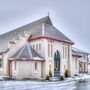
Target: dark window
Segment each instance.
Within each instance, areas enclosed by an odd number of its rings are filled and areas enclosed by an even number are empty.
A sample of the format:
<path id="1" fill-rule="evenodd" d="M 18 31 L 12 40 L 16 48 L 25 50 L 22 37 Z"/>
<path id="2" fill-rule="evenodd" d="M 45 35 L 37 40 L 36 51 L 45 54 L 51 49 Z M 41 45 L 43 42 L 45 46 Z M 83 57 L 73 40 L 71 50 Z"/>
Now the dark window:
<path id="1" fill-rule="evenodd" d="M 53 46 L 51 44 L 51 57 L 53 57 Z"/>
<path id="2" fill-rule="evenodd" d="M 35 70 L 37 70 L 37 62 L 35 62 Z"/>
<path id="3" fill-rule="evenodd" d="M 39 50 L 41 50 L 41 44 L 39 44 Z"/>
<path id="4" fill-rule="evenodd" d="M 38 50 L 38 44 L 36 44 L 36 50 Z"/>
<path id="5" fill-rule="evenodd" d="M 3 59 L 4 58 L 0 57 L 0 68 L 4 67 L 3 66 Z"/>

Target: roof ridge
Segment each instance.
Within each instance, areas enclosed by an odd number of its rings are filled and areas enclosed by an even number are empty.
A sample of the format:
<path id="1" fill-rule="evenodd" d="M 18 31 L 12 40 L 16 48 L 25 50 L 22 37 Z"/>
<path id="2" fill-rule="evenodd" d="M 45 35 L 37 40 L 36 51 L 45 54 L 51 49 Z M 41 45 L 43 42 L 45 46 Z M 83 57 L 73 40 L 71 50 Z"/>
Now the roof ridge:
<path id="1" fill-rule="evenodd" d="M 33 58 L 33 56 L 31 52 L 31 47 L 30 49 L 27 42 L 26 44 L 28 49 L 29 55 L 31 58 L 32 60 Z"/>
<path id="2" fill-rule="evenodd" d="M 25 26 L 30 25 L 30 24 L 34 24 L 34 23 L 42 20 L 43 22 L 42 23 L 46 23 L 44 19 L 46 19 L 47 20 L 49 18 L 51 22 L 51 20 L 49 16 L 45 16 L 45 17 L 38 19 L 31 22 L 23 25 L 23 26 L 20 26 L 20 27 L 13 29 L 14 30 L 9 31 L 0 35 L 0 36 L 4 35 L 10 32 L 12 32 L 15 31 Z M 51 24 L 52 24 L 52 21 Z M 44 20 L 44 21 L 43 20 Z"/>
<path id="3" fill-rule="evenodd" d="M 22 46 L 21 50 L 17 56 L 16 58 L 18 58 L 21 54 L 25 48 L 25 46 Z"/>

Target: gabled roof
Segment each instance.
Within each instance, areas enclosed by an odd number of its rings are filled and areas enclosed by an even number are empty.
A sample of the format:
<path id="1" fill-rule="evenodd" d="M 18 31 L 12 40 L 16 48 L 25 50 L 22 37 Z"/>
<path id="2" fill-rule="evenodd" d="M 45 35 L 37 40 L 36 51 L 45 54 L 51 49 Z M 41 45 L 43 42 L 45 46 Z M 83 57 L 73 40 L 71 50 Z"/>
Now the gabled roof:
<path id="1" fill-rule="evenodd" d="M 16 29 L 1 35 L 0 36 L 0 52 L 5 51 L 7 50 L 8 44 L 9 41 L 13 41 L 11 40 L 15 38 L 16 39 L 20 38 L 19 37 L 19 35 L 24 36 L 24 32 L 29 33 L 30 32 L 32 34 L 30 40 L 33 39 L 41 37 L 48 37 L 54 39 L 52 40 L 65 41 L 63 42 L 73 44 L 73 42 L 69 39 L 67 37 L 54 27 L 49 16 L 47 16 L 45 17 L 40 19 L 28 24 Z M 44 26 L 44 30 L 43 32 L 43 28 L 42 23 Z"/>
<path id="2" fill-rule="evenodd" d="M 78 49 L 74 47 L 72 47 L 72 50 L 82 54 L 86 54 L 88 55 L 90 54 L 82 50 Z"/>
<path id="3" fill-rule="evenodd" d="M 8 60 L 30 60 L 35 61 L 33 60 L 38 61 L 44 61 L 45 59 L 36 52 L 28 43 L 24 45 Z"/>

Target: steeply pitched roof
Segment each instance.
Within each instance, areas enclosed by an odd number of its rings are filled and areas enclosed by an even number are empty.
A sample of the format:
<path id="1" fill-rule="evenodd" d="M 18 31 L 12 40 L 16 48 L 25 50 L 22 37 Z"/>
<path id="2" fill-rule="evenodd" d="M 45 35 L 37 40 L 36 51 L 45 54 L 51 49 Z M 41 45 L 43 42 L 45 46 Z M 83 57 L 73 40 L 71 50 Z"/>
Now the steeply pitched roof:
<path id="1" fill-rule="evenodd" d="M 49 37 L 54 39 L 66 41 L 68 43 L 74 43 L 69 39 L 67 37 L 54 27 L 49 17 L 50 16 L 46 16 L 46 17 L 40 19 L 28 24 L 16 29 L 1 35 L 0 36 L 0 53 L 2 51 L 6 51 L 8 46 L 8 42 L 14 38 L 18 39 L 19 37 L 19 35 L 24 36 L 24 32 L 28 33 L 31 32 L 32 36 L 30 39 L 33 39 L 44 36 Z M 44 35 L 43 33 L 42 24 L 44 24 Z"/>
<path id="2" fill-rule="evenodd" d="M 50 37 L 50 38 L 59 40 L 68 42 L 69 43 L 73 43 L 70 39 L 65 36 L 65 35 L 52 25 L 50 25 L 46 23 L 44 23 L 44 36 Z"/>
<path id="3" fill-rule="evenodd" d="M 32 60 L 39 61 L 37 60 L 41 61 L 44 61 L 45 59 L 36 52 L 28 43 L 26 44 L 19 49 L 10 59 L 11 60 Z"/>

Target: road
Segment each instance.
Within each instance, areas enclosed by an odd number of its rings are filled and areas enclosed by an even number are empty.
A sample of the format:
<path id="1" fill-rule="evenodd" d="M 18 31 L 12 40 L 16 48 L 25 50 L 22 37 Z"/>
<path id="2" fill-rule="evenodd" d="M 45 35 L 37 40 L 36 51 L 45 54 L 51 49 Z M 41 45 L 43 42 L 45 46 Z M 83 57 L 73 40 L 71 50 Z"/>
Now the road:
<path id="1" fill-rule="evenodd" d="M 30 81 L 0 81 L 0 90 L 90 90 L 90 80 L 87 81 L 89 82 L 81 83 L 76 84 L 73 80 L 73 82 L 64 83 L 58 82 L 44 82 Z"/>
<path id="2" fill-rule="evenodd" d="M 74 86 L 75 82 L 62 83 L 60 82 L 44 82 L 30 81 L 0 81 L 0 90 L 71 90 L 75 89 L 75 84 Z"/>
<path id="3" fill-rule="evenodd" d="M 76 85 L 76 89 L 74 90 L 90 90 L 90 79 L 89 79 L 85 82 L 83 82 Z"/>

